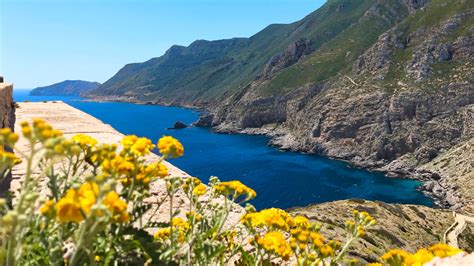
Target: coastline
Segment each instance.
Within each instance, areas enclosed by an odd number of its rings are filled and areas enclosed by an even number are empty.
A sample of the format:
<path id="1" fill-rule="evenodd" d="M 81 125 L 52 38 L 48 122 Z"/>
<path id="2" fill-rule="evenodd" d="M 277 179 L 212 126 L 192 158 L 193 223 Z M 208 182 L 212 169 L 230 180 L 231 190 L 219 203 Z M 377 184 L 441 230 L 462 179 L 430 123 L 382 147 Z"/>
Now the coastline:
<path id="1" fill-rule="evenodd" d="M 384 174 L 388 178 L 397 178 L 415 180 L 421 183 L 417 189 L 431 200 L 436 207 L 446 209 L 461 210 L 465 205 L 461 197 L 457 197 L 456 189 L 452 187 L 439 184 L 445 177 L 434 171 L 430 171 L 422 166 L 414 168 L 402 165 L 391 169 L 389 166 L 390 162 L 384 164 L 378 163 L 351 160 L 339 157 L 325 155 L 314 151 L 307 151 L 299 149 L 295 149 L 291 142 L 294 141 L 288 133 L 279 129 L 275 130 L 267 127 L 257 128 L 235 129 L 228 127 L 214 127 L 213 125 L 204 123 L 199 125 L 211 128 L 212 131 L 221 134 L 266 135 L 269 139 L 268 145 L 282 151 L 289 152 L 294 152 L 304 154 L 312 154 L 322 156 L 334 160 L 345 162 L 350 167 Z M 168 103 L 160 101 L 144 101 L 132 97 L 116 96 L 94 96 L 93 98 L 85 96 L 86 101 L 99 102 L 122 102 L 135 104 L 152 105 L 157 105 L 171 107 L 176 107 L 192 109 L 200 112 L 200 119 L 211 113 L 211 110 L 203 107 L 199 107 L 195 105 L 184 104 Z M 195 124 L 201 120 L 199 120 L 192 124 Z"/>

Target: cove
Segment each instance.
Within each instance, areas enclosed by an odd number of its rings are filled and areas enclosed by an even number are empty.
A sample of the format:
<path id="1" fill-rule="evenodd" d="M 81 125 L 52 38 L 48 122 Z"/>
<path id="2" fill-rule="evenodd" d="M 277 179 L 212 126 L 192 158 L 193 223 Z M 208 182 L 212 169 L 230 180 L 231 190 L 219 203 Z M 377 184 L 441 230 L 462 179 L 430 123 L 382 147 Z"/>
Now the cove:
<path id="1" fill-rule="evenodd" d="M 14 97 L 16 101 L 44 101 L 61 100 L 109 124 L 122 133 L 148 137 L 154 141 L 163 135 L 172 135 L 182 142 L 185 148 L 185 156 L 169 161 L 179 168 L 205 181 L 212 175 L 218 176 L 221 180 L 232 180 L 237 179 L 256 190 L 258 197 L 251 202 L 259 209 L 271 207 L 287 208 L 343 199 L 360 198 L 395 203 L 415 204 L 433 206 L 432 201 L 416 189 L 420 185 L 419 181 L 389 178 L 381 173 L 375 173 L 360 169 L 351 168 L 347 163 L 315 155 L 309 155 L 280 151 L 272 147 L 267 146 L 268 138 L 264 136 L 217 134 L 206 128 L 191 127 L 179 130 L 167 130 L 178 120 L 190 124 L 198 119 L 198 111 L 183 108 L 152 105 L 140 105 L 128 103 L 108 102 L 101 103 L 84 101 L 78 98 L 54 96 L 29 96 L 27 90 L 15 90 Z"/>

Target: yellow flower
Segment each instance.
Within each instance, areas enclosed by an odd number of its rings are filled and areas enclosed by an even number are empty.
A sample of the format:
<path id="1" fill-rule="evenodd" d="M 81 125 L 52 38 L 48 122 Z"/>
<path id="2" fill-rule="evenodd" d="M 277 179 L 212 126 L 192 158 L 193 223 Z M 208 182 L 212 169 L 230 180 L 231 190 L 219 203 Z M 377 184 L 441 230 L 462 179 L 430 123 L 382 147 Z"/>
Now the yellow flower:
<path id="1" fill-rule="evenodd" d="M 207 187 L 203 184 L 200 184 L 196 186 L 193 190 L 193 195 L 200 196 L 204 195 L 207 191 Z"/>
<path id="2" fill-rule="evenodd" d="M 293 220 L 295 224 L 295 225 L 303 228 L 307 228 L 309 225 L 309 221 L 306 217 L 302 216 L 296 216 L 296 218 L 295 216 Z"/>
<path id="3" fill-rule="evenodd" d="M 301 234 L 298 236 L 298 240 L 301 242 L 306 242 L 308 239 L 307 235 Z"/>
<path id="4" fill-rule="evenodd" d="M 431 261 L 434 257 L 434 255 L 425 249 L 419 249 L 416 253 L 409 257 L 405 259 L 405 264 L 410 265 L 416 266 L 420 266 L 427 262 Z"/>
<path id="5" fill-rule="evenodd" d="M 127 203 L 121 199 L 115 191 L 110 191 L 106 196 L 104 200 L 103 199 L 103 204 L 112 212 L 114 221 L 123 222 L 127 222 L 129 219 L 129 215 L 127 211 L 127 207 L 128 207 Z"/>
<path id="6" fill-rule="evenodd" d="M 160 138 L 157 145 L 160 153 L 169 158 L 174 158 L 179 157 L 183 155 L 184 151 L 183 145 L 177 140 L 174 138 L 170 136 L 162 136 L 164 137 Z"/>
<path id="7" fill-rule="evenodd" d="M 149 154 L 151 149 L 152 149 L 155 147 L 153 143 L 149 139 L 145 138 L 139 138 L 136 143 L 131 147 L 131 151 L 135 154 L 139 156 L 143 156 Z"/>
<path id="8" fill-rule="evenodd" d="M 138 181 L 142 181 L 144 184 L 148 184 L 149 182 L 157 177 L 166 177 L 168 174 L 168 170 L 166 166 L 162 163 L 157 162 L 141 167 L 139 173 L 138 173 L 136 178 Z"/>
<path id="9" fill-rule="evenodd" d="M 178 217 L 174 217 L 171 222 L 171 226 L 173 227 L 173 236 L 175 236 L 177 242 L 181 243 L 185 241 L 185 235 L 186 233 L 190 228 L 191 227 L 189 223 Z M 160 240 L 165 240 L 171 237 L 171 227 L 168 227 L 160 229 L 154 234 L 155 239 Z"/>
<path id="10" fill-rule="evenodd" d="M 78 201 L 78 196 L 76 190 L 70 189 L 66 194 L 66 196 L 60 199 L 56 205 L 56 211 L 58 220 L 62 222 L 74 222 L 78 223 L 85 219 L 82 213 L 80 204 Z"/>
<path id="11" fill-rule="evenodd" d="M 82 184 L 78 190 L 77 194 L 78 198 L 81 208 L 85 214 L 89 214 L 90 212 L 91 207 L 96 203 L 96 197 L 97 197 L 99 193 L 99 189 L 97 184 L 89 182 L 85 182 L 87 183 Z"/>
<path id="12" fill-rule="evenodd" d="M 92 207 L 96 202 L 96 198 L 99 192 L 98 184 L 87 182 L 80 186 L 78 190 L 73 189 L 69 189 L 64 197 L 60 199 L 56 205 L 57 216 L 60 221 L 65 222 L 79 222 L 83 220 L 85 215 L 89 214 Z"/>
<path id="13" fill-rule="evenodd" d="M 265 249 L 266 250 L 275 254 L 283 258 L 284 260 L 288 260 L 290 256 L 292 253 L 290 246 L 286 241 L 282 233 L 277 231 L 272 231 L 267 233 L 262 237 L 257 240 L 258 245 Z"/>
<path id="14" fill-rule="evenodd" d="M 186 229 L 186 230 L 190 228 L 190 225 L 185 221 L 181 218 L 179 217 L 175 217 L 172 219 L 172 223 L 171 223 L 173 227 L 177 227 L 179 228 Z"/>
<path id="15" fill-rule="evenodd" d="M 357 228 L 357 236 L 360 237 L 364 236 L 365 234 L 365 230 L 363 226 L 359 225 Z"/>
<path id="16" fill-rule="evenodd" d="M 290 227 L 288 223 L 292 219 L 290 215 L 284 211 L 280 209 L 274 208 L 266 209 L 259 212 L 245 214 L 241 219 L 242 222 L 248 224 L 254 228 L 260 228 L 265 226 L 266 227 L 273 229 L 273 228 L 288 231 Z"/>
<path id="17" fill-rule="evenodd" d="M 0 146 L 6 145 L 13 148 L 16 142 L 18 141 L 19 137 L 17 134 L 12 132 L 10 128 L 1 128 L 0 131 Z"/>
<path id="18" fill-rule="evenodd" d="M 96 255 L 94 259 L 95 259 L 96 262 L 100 262 L 101 261 L 101 257 L 97 255 Z"/>
<path id="19" fill-rule="evenodd" d="M 55 203 L 53 200 L 49 200 L 47 201 L 41 206 L 39 210 L 42 215 L 46 215 L 50 213 L 50 212 L 53 208 Z"/>
<path id="20" fill-rule="evenodd" d="M 409 259 L 411 255 L 407 252 L 403 250 L 397 249 L 393 249 L 384 254 L 380 259 L 391 265 L 402 265 L 405 261 Z"/>
<path id="21" fill-rule="evenodd" d="M 242 201 L 247 201 L 255 197 L 256 196 L 256 192 L 252 189 L 246 186 L 239 181 L 228 181 L 226 182 L 221 182 L 216 185 L 213 186 L 214 190 L 218 193 L 228 197 L 230 196 L 234 199 L 236 199 L 241 196 L 245 196 L 245 199 Z"/>
<path id="22" fill-rule="evenodd" d="M 77 143 L 84 149 L 88 147 L 92 147 L 96 145 L 97 144 L 97 140 L 87 135 L 82 134 L 78 134 L 74 136 L 71 139 Z"/>
<path id="23" fill-rule="evenodd" d="M 132 163 L 126 160 L 121 156 L 117 156 L 112 159 L 108 159 L 104 160 L 101 166 L 102 170 L 106 173 L 113 174 L 121 174 L 126 175 L 128 174 L 135 169 L 135 165 Z"/>
<path id="24" fill-rule="evenodd" d="M 324 257 L 334 256 L 334 252 L 333 248 L 328 245 L 324 245 L 320 247 L 321 256 Z"/>
<path id="25" fill-rule="evenodd" d="M 134 154 L 138 156 L 143 156 L 149 154 L 150 152 L 155 146 L 152 142 L 152 141 L 146 138 L 138 138 L 138 137 L 134 135 L 130 135 L 124 137 L 121 142 L 125 150 L 129 150 Z"/>
<path id="26" fill-rule="evenodd" d="M 454 248 L 446 244 L 439 243 L 432 246 L 427 250 L 432 253 L 434 256 L 443 258 L 451 256 L 461 252 L 461 250 L 456 248 Z"/>
<path id="27" fill-rule="evenodd" d="M 21 128 L 22 133 L 25 138 L 30 138 L 32 135 L 32 128 L 28 125 L 24 126 L 22 126 L 22 130 Z"/>
<path id="28" fill-rule="evenodd" d="M 198 222 L 202 220 L 202 215 L 198 213 L 193 212 L 195 211 L 189 212 L 190 211 L 186 212 L 186 218 L 187 216 L 188 220 L 192 220 L 193 219 Z"/>
<path id="29" fill-rule="evenodd" d="M 314 246 L 318 247 L 322 247 L 324 243 L 324 237 L 318 233 L 312 232 L 310 233 L 310 237 Z"/>
<path id="30" fill-rule="evenodd" d="M 172 230 L 168 227 L 169 228 L 164 228 L 160 229 L 154 234 L 154 238 L 160 240 L 164 240 L 169 238 L 171 231 Z"/>
<path id="31" fill-rule="evenodd" d="M 13 167 L 13 166 L 21 163 L 21 159 L 16 156 L 11 152 L 4 151 L 2 147 L 0 145 L 0 174 L 4 172 L 4 171 Z"/>
<path id="32" fill-rule="evenodd" d="M 129 149 L 138 139 L 139 138 L 135 135 L 127 135 L 129 136 L 125 136 L 122 140 L 121 143 L 125 149 Z"/>

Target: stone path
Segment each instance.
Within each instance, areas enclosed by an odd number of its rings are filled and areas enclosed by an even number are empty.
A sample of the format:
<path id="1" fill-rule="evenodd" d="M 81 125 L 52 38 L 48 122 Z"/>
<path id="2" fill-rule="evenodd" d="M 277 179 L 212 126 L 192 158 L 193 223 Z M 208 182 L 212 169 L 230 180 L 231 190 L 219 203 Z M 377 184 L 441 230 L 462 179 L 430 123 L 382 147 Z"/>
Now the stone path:
<path id="1" fill-rule="evenodd" d="M 30 121 L 34 118 L 40 118 L 51 124 L 54 128 L 62 131 L 65 137 L 71 137 L 79 133 L 88 135 L 96 139 L 102 143 L 119 143 L 124 135 L 117 131 L 109 125 L 104 123 L 92 116 L 68 105 L 62 102 L 49 102 L 45 103 L 41 102 L 28 102 L 26 103 L 19 103 L 19 107 L 16 110 L 16 115 L 15 132 L 21 132 L 21 128 L 20 123 L 24 121 Z M 13 169 L 13 180 L 11 189 L 15 189 L 19 186 L 18 182 L 21 176 L 25 175 L 26 163 L 23 159 L 24 162 Z M 190 175 L 167 162 L 165 162 L 171 174 L 186 177 Z M 29 152 L 30 148 L 26 139 L 20 138 L 17 147 L 25 153 Z M 147 155 L 147 160 L 154 161 L 159 160 L 160 156 L 153 154 Z"/>

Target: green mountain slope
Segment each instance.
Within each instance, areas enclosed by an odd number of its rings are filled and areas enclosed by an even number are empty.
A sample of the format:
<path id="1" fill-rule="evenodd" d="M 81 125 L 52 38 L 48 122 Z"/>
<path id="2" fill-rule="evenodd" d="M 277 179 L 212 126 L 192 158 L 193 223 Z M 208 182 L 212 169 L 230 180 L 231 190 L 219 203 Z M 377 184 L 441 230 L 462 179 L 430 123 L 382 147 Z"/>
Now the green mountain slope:
<path id="1" fill-rule="evenodd" d="M 94 95 L 123 95 L 138 96 L 144 100 L 159 100 L 179 102 L 188 102 L 211 101 L 238 91 L 262 73 L 265 65 L 272 57 L 283 51 L 291 44 L 302 39 L 306 40 L 308 52 L 312 52 L 323 46 L 343 33 L 355 23 L 359 25 L 359 31 L 375 22 L 375 34 L 365 42 L 373 42 L 377 34 L 386 29 L 395 21 L 407 13 L 407 8 L 396 0 L 385 6 L 389 8 L 395 7 L 397 14 L 390 14 L 387 10 L 387 18 L 375 21 L 370 18 L 362 19 L 370 9 L 385 8 L 374 0 L 331 0 L 319 9 L 301 20 L 294 23 L 285 25 L 279 24 L 271 25 L 252 37 L 217 41 L 196 41 L 188 47 L 174 46 L 167 51 L 162 57 L 155 58 L 143 63 L 127 65 L 95 91 Z M 357 29 L 352 29 L 353 34 L 357 34 Z M 286 79 L 288 84 L 293 81 Z"/>
<path id="2" fill-rule="evenodd" d="M 56 96 L 60 95 L 65 96 L 78 96 L 84 93 L 98 88 L 101 84 L 97 82 L 91 82 L 79 80 L 67 80 L 62 82 L 61 82 L 47 86 L 42 87 L 38 87 L 34 89 L 30 92 L 30 95 L 45 96 Z"/>

